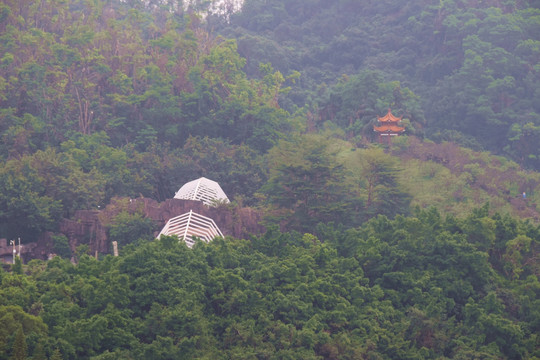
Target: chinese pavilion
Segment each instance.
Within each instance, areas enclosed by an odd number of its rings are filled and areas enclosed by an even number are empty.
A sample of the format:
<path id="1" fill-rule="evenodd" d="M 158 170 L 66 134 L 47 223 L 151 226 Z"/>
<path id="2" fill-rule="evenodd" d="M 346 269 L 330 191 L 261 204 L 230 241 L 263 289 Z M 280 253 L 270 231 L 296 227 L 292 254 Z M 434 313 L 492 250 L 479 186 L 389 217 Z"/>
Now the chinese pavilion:
<path id="1" fill-rule="evenodd" d="M 378 122 L 380 126 L 374 126 L 374 131 L 378 133 L 379 135 L 378 139 L 380 143 L 389 143 L 391 136 L 397 136 L 404 132 L 405 128 L 398 125 L 402 121 L 402 116 L 398 118 L 391 113 L 391 109 L 389 107 L 388 112 L 385 116 L 381 117 L 377 117 Z"/>

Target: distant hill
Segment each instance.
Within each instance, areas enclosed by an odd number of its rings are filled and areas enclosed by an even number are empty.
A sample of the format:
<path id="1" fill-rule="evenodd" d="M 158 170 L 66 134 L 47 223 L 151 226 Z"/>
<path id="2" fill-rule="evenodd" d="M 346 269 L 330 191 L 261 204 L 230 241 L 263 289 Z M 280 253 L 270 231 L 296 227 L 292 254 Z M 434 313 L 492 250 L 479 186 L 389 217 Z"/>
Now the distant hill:
<path id="1" fill-rule="evenodd" d="M 161 202 L 169 198 L 184 182 L 203 176 L 217 180 L 237 203 L 257 207 L 266 214 L 265 222 L 281 224 L 282 229 L 308 231 L 321 222 L 339 222 L 353 228 L 378 215 L 410 214 L 411 207 L 440 206 L 443 213 L 460 214 L 488 202 L 494 210 L 537 220 L 537 174 L 520 170 L 519 166 L 536 169 L 538 116 L 537 45 L 538 10 L 532 2 L 489 3 L 412 1 L 402 7 L 389 2 L 246 0 L 241 11 L 201 16 L 212 4 L 192 2 L 179 6 L 162 2 L 86 2 L 81 0 L 28 2 L 0 4 L 0 204 L 0 237 L 35 241 L 43 231 L 57 231 L 62 218 L 71 218 L 76 211 L 103 208 L 115 197 L 146 197 Z M 387 154 L 377 147 L 372 125 L 389 109 L 402 118 L 408 137 L 399 140 Z M 513 161 L 474 151 L 490 151 Z M 335 149 L 343 141 L 347 150 Z"/>
<path id="2" fill-rule="evenodd" d="M 211 10 L 216 1 L 124 0 L 5 0 L 0 3 L 0 251 L 4 262 L 12 259 L 11 239 L 21 239 L 21 248 L 38 255 L 0 267 L 0 359 L 108 360 L 115 359 L 540 359 L 540 207 L 540 101 L 540 14 L 538 1 L 384 0 L 246 0 L 240 12 Z M 214 218 L 225 236 L 189 247 L 175 236 L 155 238 L 159 226 L 190 209 Z M 218 182 L 230 200 L 210 210 L 203 203 L 171 198 L 182 185 L 202 176 Z M 382 146 L 372 128 L 389 109 L 401 119 L 405 134 Z M 120 256 L 109 255 L 113 239 L 120 247 Z M 235 0 L 224 0 L 218 4 L 235 5 Z"/>
<path id="3" fill-rule="evenodd" d="M 518 217 L 530 219 L 536 222 L 540 221 L 540 173 L 524 170 L 515 163 L 503 157 L 491 155 L 486 152 L 477 152 L 449 143 L 438 144 L 429 142 L 420 142 L 416 139 L 410 138 L 401 146 L 396 146 L 392 149 L 392 153 L 401 159 L 403 168 L 402 177 L 402 183 L 413 195 L 412 206 L 417 205 L 421 207 L 436 206 L 444 212 L 458 216 L 468 213 L 473 209 L 488 203 L 492 210 Z"/>
<path id="4" fill-rule="evenodd" d="M 268 62 L 285 74 L 298 70 L 302 75 L 280 102 L 288 109 L 305 105 L 316 114 L 333 99 L 330 89 L 345 75 L 354 76 L 365 71 L 380 71 L 385 82 L 397 81 L 419 96 L 420 109 L 426 120 L 424 129 L 426 136 L 436 141 L 445 140 L 454 141 L 509 157 L 528 168 L 540 169 L 540 149 L 536 140 L 540 134 L 540 104 L 537 100 L 540 95 L 540 4 L 536 1 L 453 1 L 417 0 L 400 3 L 389 1 L 324 1 L 246 0 L 242 9 L 221 30 L 224 36 L 237 38 L 239 53 L 247 59 L 247 74 L 257 75 L 258 64 Z M 388 98 L 380 111 L 399 102 L 399 97 Z M 362 108 L 351 109 L 351 115 Z"/>

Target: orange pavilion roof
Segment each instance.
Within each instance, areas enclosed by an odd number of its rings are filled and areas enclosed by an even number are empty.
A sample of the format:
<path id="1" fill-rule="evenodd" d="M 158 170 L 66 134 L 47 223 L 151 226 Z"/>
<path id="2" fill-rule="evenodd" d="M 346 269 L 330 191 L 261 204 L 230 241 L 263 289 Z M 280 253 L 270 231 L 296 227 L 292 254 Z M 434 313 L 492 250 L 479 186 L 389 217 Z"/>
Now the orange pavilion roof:
<path id="1" fill-rule="evenodd" d="M 388 112 L 385 116 L 381 117 L 377 117 L 379 122 L 386 123 L 393 122 L 397 122 L 401 121 L 403 116 L 399 117 L 399 118 L 395 116 L 391 113 L 391 109 L 389 107 Z"/>
<path id="2" fill-rule="evenodd" d="M 397 133 L 404 132 L 405 130 L 405 128 L 394 125 L 383 125 L 379 127 L 376 126 L 374 127 L 374 131 L 381 133 Z"/>

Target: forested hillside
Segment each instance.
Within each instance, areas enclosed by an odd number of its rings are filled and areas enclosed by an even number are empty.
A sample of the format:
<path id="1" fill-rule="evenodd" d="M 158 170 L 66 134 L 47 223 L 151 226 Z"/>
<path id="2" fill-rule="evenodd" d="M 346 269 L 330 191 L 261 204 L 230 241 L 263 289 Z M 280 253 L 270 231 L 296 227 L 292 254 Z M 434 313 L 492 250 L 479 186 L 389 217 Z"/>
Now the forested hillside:
<path id="1" fill-rule="evenodd" d="M 540 160 L 540 3 L 536 1 L 411 1 L 401 4 L 389 1 L 255 0 L 238 1 L 4 0 L 0 7 L 0 239 L 21 238 L 23 246 L 49 235 L 54 259 L 25 259 L 0 270 L 0 359 L 177 359 L 181 358 L 288 359 L 503 359 L 540 358 L 540 260 Z M 241 239 L 227 237 L 189 248 L 172 236 L 154 240 L 160 229 L 140 212 L 120 210 L 121 204 L 143 197 L 160 202 L 171 198 L 184 183 L 203 176 L 218 182 L 232 202 L 219 204 L 225 212 L 248 207 L 261 216 L 266 232 Z M 98 217 L 114 213 L 105 224 L 108 240 L 119 241 L 120 257 L 96 253 L 85 244 L 76 248 L 58 228 L 63 218 L 73 221 L 76 210 L 94 210 Z M 402 117 L 406 132 L 387 145 L 378 144 L 372 125 L 389 110 Z"/>
<path id="2" fill-rule="evenodd" d="M 64 359 L 333 359 L 533 359 L 539 357 L 540 306 L 537 257 L 539 229 L 531 224 L 498 215 L 489 216 L 486 207 L 461 220 L 451 217 L 443 218 L 436 210 L 422 211 L 409 218 L 399 216 L 392 221 L 380 216 L 355 229 L 319 225 L 320 237 L 295 232 L 283 233 L 271 228 L 265 235 L 246 240 L 220 239 L 208 244 L 200 243 L 191 249 L 175 238 L 162 238 L 159 242 L 143 239 L 116 258 L 109 255 L 100 261 L 81 253 L 76 266 L 58 256 L 46 263 L 35 260 L 22 269 L 20 264 L 10 273 L 0 272 L 2 287 L 0 291 L 0 359 L 25 359 L 18 353 L 42 360 L 59 352 Z"/>
<path id="3" fill-rule="evenodd" d="M 295 70 L 302 74 L 298 84 L 284 101 L 287 108 L 308 105 L 320 127 L 326 122 L 337 123 L 354 136 L 369 136 L 371 121 L 390 106 L 410 121 L 418 133 L 438 141 L 445 140 L 456 141 L 464 145 L 503 154 L 528 167 L 540 169 L 540 149 L 536 140 L 540 134 L 540 3 L 536 1 L 520 1 L 418 0 L 399 2 L 389 0 L 373 1 L 340 0 L 334 1 L 246 0 L 242 11 L 231 18 L 230 24 L 223 28 L 224 34 L 238 38 L 239 53 L 248 60 L 247 73 L 255 74 L 259 62 L 271 61 L 274 67 L 285 73 Z"/>
<path id="4" fill-rule="evenodd" d="M 68 1 L 13 1 L 2 4 L 0 91 L 1 118 L 0 217 L 0 237 L 22 236 L 24 240 L 35 239 L 42 230 L 54 230 L 58 219 L 72 215 L 74 210 L 93 208 L 107 204 L 112 196 L 146 196 L 161 200 L 171 197 L 180 185 L 201 175 L 219 180 L 227 192 L 250 200 L 265 178 L 260 157 L 282 137 L 300 124 L 276 104 L 284 78 L 269 65 L 261 67 L 261 79 L 248 79 L 243 70 L 245 60 L 237 54 L 235 41 L 215 37 L 207 32 L 196 14 L 156 7 L 152 12 L 141 3 Z"/>
<path id="5" fill-rule="evenodd" d="M 226 11 L 231 2 L 222 2 L 221 12 L 211 3 L 49 1 L 8 1 L 1 5 L 0 80 L 0 159 L 0 237 L 35 240 L 42 231 L 54 231 L 61 217 L 71 217 L 75 210 L 104 207 L 113 196 L 148 197 L 161 201 L 170 197 L 184 183 L 202 175 L 219 181 L 229 195 L 244 204 L 265 207 L 272 219 L 300 219 L 293 228 L 309 227 L 321 220 L 342 222 L 354 227 L 375 214 L 407 213 L 409 198 L 413 204 L 434 205 L 418 199 L 425 196 L 416 184 L 429 180 L 427 176 L 388 183 L 382 177 L 369 178 L 370 168 L 348 160 L 344 149 L 368 148 L 375 139 L 372 129 L 375 119 L 389 108 L 404 118 L 407 135 L 436 141 L 451 140 L 476 150 L 486 149 L 508 156 L 524 166 L 536 166 L 535 127 L 538 121 L 538 45 L 539 13 L 534 3 L 472 4 L 451 1 L 440 3 L 409 2 L 404 8 L 381 2 L 272 2 L 245 1 L 241 12 Z M 536 175 L 523 173 L 515 183 L 480 184 L 478 175 L 491 173 L 483 161 L 462 160 L 459 170 L 471 173 L 472 179 L 463 179 L 463 191 L 442 196 L 452 214 L 460 211 L 453 204 L 465 204 L 468 211 L 491 200 L 495 209 L 536 218 Z M 280 200 L 279 187 L 296 190 L 281 180 L 292 175 L 314 181 L 297 197 L 285 194 L 289 202 L 297 200 L 297 206 Z M 373 206 L 373 191 L 393 187 L 401 196 L 387 191 L 386 211 Z M 404 166 L 411 169 L 410 160 L 384 162 L 397 178 Z M 524 191 L 531 200 L 524 205 L 510 202 Z M 493 59 L 480 67 L 484 75 L 468 66 L 485 58 Z M 320 165 L 310 157 L 312 151 L 330 163 Z M 516 86 L 496 90 L 500 79 Z M 290 155 L 298 158 L 296 168 L 287 168 Z M 422 161 L 441 158 L 415 152 Z M 273 57 L 269 43 L 283 51 Z M 336 150 L 337 139 L 350 142 Z M 278 156 L 282 146 L 289 155 Z M 487 48 L 470 49 L 470 43 Z M 390 199 L 397 199 L 397 207 L 389 204 Z"/>

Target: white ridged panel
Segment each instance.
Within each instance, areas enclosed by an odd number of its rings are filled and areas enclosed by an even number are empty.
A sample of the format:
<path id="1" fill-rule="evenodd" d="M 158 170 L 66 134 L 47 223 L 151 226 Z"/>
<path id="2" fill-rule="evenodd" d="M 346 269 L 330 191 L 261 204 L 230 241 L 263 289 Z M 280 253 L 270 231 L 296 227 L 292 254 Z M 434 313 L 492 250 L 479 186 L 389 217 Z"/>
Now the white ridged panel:
<path id="1" fill-rule="evenodd" d="M 194 243 L 192 237 L 195 236 L 206 242 L 210 242 L 216 237 L 224 237 L 220 230 L 212 219 L 193 212 L 191 209 L 189 212 L 173 218 L 168 221 L 158 236 L 158 240 L 163 235 L 171 236 L 172 235 L 176 235 L 181 240 L 185 241 L 188 247 L 192 247 Z"/>
<path id="2" fill-rule="evenodd" d="M 229 202 L 228 198 L 218 183 L 203 177 L 187 183 L 181 187 L 175 195 L 174 198 L 178 199 L 193 200 L 198 200 L 209 206 L 213 206 L 216 201 L 222 201 Z"/>

